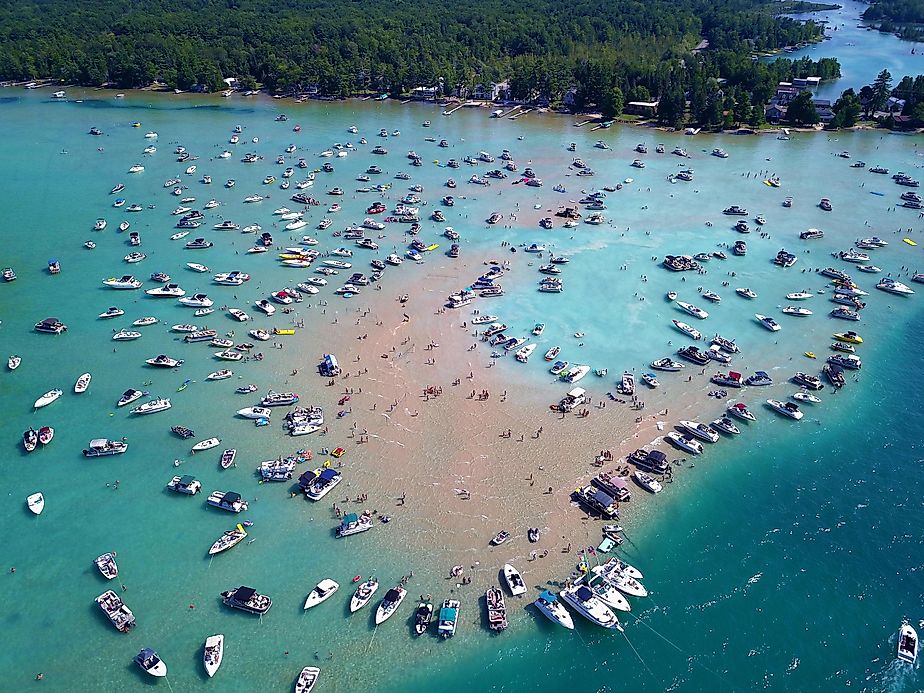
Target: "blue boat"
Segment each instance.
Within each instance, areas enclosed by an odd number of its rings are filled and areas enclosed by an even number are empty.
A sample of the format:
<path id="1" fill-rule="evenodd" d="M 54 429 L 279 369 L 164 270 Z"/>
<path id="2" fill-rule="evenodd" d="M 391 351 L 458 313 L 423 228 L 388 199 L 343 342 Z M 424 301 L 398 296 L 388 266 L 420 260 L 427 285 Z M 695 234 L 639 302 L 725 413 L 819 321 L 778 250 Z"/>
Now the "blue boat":
<path id="1" fill-rule="evenodd" d="M 455 634 L 458 618 L 460 603 L 458 600 L 448 599 L 443 602 L 439 615 L 438 632 L 441 638 L 447 638 L 451 637 Z"/>

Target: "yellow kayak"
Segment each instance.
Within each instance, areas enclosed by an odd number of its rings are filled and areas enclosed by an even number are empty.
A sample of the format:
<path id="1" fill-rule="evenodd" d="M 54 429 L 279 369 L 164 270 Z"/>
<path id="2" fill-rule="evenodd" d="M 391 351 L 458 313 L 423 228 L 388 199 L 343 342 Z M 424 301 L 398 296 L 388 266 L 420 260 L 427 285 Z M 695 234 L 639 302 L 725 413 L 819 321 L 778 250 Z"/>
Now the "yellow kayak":
<path id="1" fill-rule="evenodd" d="M 903 241 L 907 244 L 913 246 L 917 246 L 916 242 L 908 238 L 904 238 Z"/>
<path id="2" fill-rule="evenodd" d="M 278 335 L 294 335 L 296 330 L 292 329 L 283 329 L 273 328 L 273 334 Z"/>
<path id="3" fill-rule="evenodd" d="M 438 248 L 439 246 L 439 244 L 432 244 L 426 247 L 427 252 L 428 251 L 432 251 Z"/>
<path id="4" fill-rule="evenodd" d="M 811 359 L 815 359 L 816 357 L 815 353 L 813 352 L 804 352 L 804 355 L 809 358 Z"/>

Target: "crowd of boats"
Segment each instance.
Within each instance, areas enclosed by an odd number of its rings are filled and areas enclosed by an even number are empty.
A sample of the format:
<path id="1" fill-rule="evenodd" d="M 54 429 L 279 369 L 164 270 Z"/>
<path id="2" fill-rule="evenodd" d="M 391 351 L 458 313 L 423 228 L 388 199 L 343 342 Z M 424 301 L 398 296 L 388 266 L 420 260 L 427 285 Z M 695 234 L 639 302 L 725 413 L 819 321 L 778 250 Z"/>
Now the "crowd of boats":
<path id="1" fill-rule="evenodd" d="M 330 286 L 333 294 L 349 298 L 381 280 L 387 270 L 408 262 L 421 263 L 441 245 L 420 239 L 423 186 L 414 183 L 393 205 L 385 201 L 394 183 L 372 183 L 384 170 L 373 163 L 358 178 L 357 193 L 382 195 L 365 210 L 366 219 L 334 233 L 338 247 L 321 253 L 318 240 L 308 235 L 278 253 L 279 266 L 313 271 L 304 281 L 270 291 L 253 302 L 252 309 L 271 317 Z M 533 604 L 551 622 L 573 630 L 572 611 L 602 628 L 623 630 L 617 613 L 631 611 L 630 599 L 647 597 L 641 572 L 616 557 L 592 568 L 584 554 L 576 572 L 560 591 L 543 590 Z M 717 334 L 709 340 L 695 326 L 673 318 L 672 327 L 698 344 L 685 344 L 672 356 L 656 357 L 637 379 L 651 390 L 662 385 L 656 373 L 679 373 L 688 363 L 722 368 L 709 378 L 717 386 L 736 390 L 773 385 L 774 379 L 763 370 L 748 375 L 726 368 L 741 351 L 734 341 Z M 626 458 L 633 468 L 628 477 L 616 469 L 601 472 L 571 495 L 575 503 L 608 523 L 619 520 L 620 504 L 632 500 L 628 478 L 648 494 L 660 493 L 673 468 L 666 452 L 640 448 Z M 820 375 L 799 370 L 790 378 L 796 389 L 787 400 L 763 398 L 767 409 L 796 422 L 821 401 L 822 376 L 835 390 L 846 386 L 846 372 L 863 367 L 855 348 L 864 341 L 856 331 L 835 332 Z M 291 162 L 294 143 L 275 159 L 277 166 L 292 165 L 263 179 L 263 186 L 296 187 L 290 200 L 299 208 L 277 207 L 271 217 L 290 234 L 305 229 L 310 208 L 324 206 L 306 191 L 316 186 L 319 174 L 334 172 L 332 161 L 358 151 L 350 142 L 320 152 L 326 163 L 314 170 L 303 157 Z M 316 466 L 309 451 L 303 450 L 257 464 L 256 473 L 262 482 L 287 482 L 308 500 L 320 501 L 344 480 L 344 472 L 329 461 Z M 745 402 L 734 398 L 714 421 L 681 420 L 663 439 L 687 455 L 699 455 L 723 437 L 735 437 L 758 416 Z M 186 181 L 197 175 L 196 157 L 180 145 L 174 151 L 186 174 L 166 180 L 164 189 L 179 199 L 172 241 L 187 251 L 206 250 L 215 245 L 205 237 L 183 240 L 208 223 L 204 212 L 218 209 L 222 203 L 212 198 L 198 211 Z M 156 271 L 147 280 L 116 272 L 101 284 L 118 293 L 144 289 L 145 298 L 192 309 L 196 320 L 216 313 L 215 300 L 202 291 L 189 293 L 166 272 Z M 829 316 L 858 322 L 867 294 L 843 268 L 827 267 L 819 272 L 833 281 L 824 290 L 790 292 L 780 314 L 804 318 L 814 313 L 800 304 L 824 294 L 835 305 Z M 512 354 L 517 362 L 528 363 L 545 332 L 545 321 L 517 330 L 495 315 L 476 310 L 469 319 L 479 338 L 491 348 L 492 359 Z M 236 409 L 238 417 L 268 426 L 275 407 L 292 407 L 284 416 L 283 429 L 293 436 L 309 435 L 326 427 L 321 406 L 304 406 L 295 392 L 265 392 L 254 405 Z M 606 224 L 607 196 L 633 180 L 586 193 L 577 201 L 540 220 L 540 228 L 552 229 L 560 218 L 563 229 Z M 522 598 L 529 590 L 521 574 L 508 562 L 484 595 L 485 622 L 492 631 L 508 628 L 508 598 Z M 244 361 L 255 345 L 236 341 L 214 329 L 183 320 L 169 328 L 187 345 L 203 343 L 217 349 L 215 360 Z M 478 277 L 447 297 L 446 307 L 459 309 L 506 294 L 500 281 L 510 269 L 510 262 L 492 262 Z M 415 633 L 422 636 L 434 624 L 439 638 L 454 636 L 463 608 L 460 598 L 447 598 L 437 608 L 430 597 L 419 600 L 413 612 Z M 538 292 L 563 293 L 563 273 L 570 258 L 553 252 L 548 244 L 536 242 L 519 246 L 520 251 L 540 259 Z M 605 379 L 608 369 L 564 360 L 561 345 L 551 345 L 542 355 L 553 377 L 572 386 L 590 373 Z M 509 150 L 502 151 L 502 167 L 468 178 L 469 185 L 486 186 L 514 175 L 513 183 L 539 188 L 544 184 L 532 167 L 520 171 Z M 261 616 L 274 604 L 270 597 L 244 585 L 220 593 L 225 606 Z M 888 244 L 876 237 L 862 239 L 833 257 L 864 273 L 879 274 L 869 253 Z M 127 633 L 135 624 L 135 615 L 114 590 L 105 590 L 95 601 L 116 630 Z M 257 223 L 244 225 L 222 218 L 211 226 L 214 232 L 239 231 L 256 239 L 248 254 L 268 253 L 277 241 Z M 661 264 L 673 273 L 701 272 L 709 262 L 729 260 L 722 250 L 692 255 L 666 255 Z M 366 532 L 391 518 L 370 513 L 346 513 L 331 531 L 339 539 Z M 241 270 L 214 272 L 203 263 L 187 262 L 184 270 L 210 278 L 215 287 L 243 287 L 252 277 Z M 248 511 L 248 501 L 237 491 L 216 490 L 207 495 L 206 506 L 237 514 Z M 387 590 L 375 610 L 376 626 L 395 615 L 408 593 L 403 582 Z M 217 536 L 208 549 L 209 556 L 223 554 L 248 538 L 248 520 Z M 92 439 L 82 453 L 89 458 L 123 455 L 130 447 L 126 439 Z M 357 579 L 350 605 L 351 614 L 371 603 L 380 585 L 376 578 Z M 217 633 L 206 640 L 202 660 L 209 677 L 221 666 L 225 636 Z M 155 316 L 142 316 L 112 334 L 114 342 L 142 339 L 143 329 L 161 323 Z M 303 609 L 315 608 L 336 594 L 340 584 L 326 577 L 309 592 Z M 154 650 L 145 647 L 134 660 L 146 672 L 156 677 L 166 676 L 167 666 Z M 605 555 L 624 542 L 621 526 L 606 523 L 594 555 Z M 175 474 L 165 486 L 174 493 L 196 496 L 203 484 L 192 474 Z M 27 453 L 52 442 L 54 428 L 43 426 L 25 431 L 21 440 Z M 388 224 L 398 224 L 409 241 L 406 248 L 387 253 L 379 247 Z M 696 322 L 708 320 L 710 312 L 671 291 L 666 299 Z M 171 398 L 155 396 L 127 410 L 137 417 L 171 410 Z M 566 414 L 588 402 L 586 390 L 574 386 L 553 408 Z M 875 289 L 901 297 L 915 294 L 911 288 L 888 275 L 877 281 Z M 616 382 L 615 391 L 626 398 L 637 395 L 636 373 L 626 369 Z M 101 575 L 109 581 L 119 576 L 115 551 L 94 560 Z M 47 317 L 34 324 L 36 332 L 62 336 L 69 328 L 57 317 Z M 247 337 L 261 342 L 295 333 L 289 328 L 249 329 Z M 441 235 L 451 243 L 445 254 L 452 259 L 461 257 L 461 232 L 447 225 Z M 144 361 L 151 368 L 177 369 L 187 361 L 158 353 Z M 722 213 L 740 218 L 733 227 L 739 234 L 750 234 L 746 208 L 731 204 Z M 903 628 L 899 648 L 913 663 L 917 650 L 917 634 Z M 318 681 L 319 668 L 304 667 L 295 689 L 307 693 Z M 53 388 L 34 401 L 36 411 L 62 398 L 63 389 Z M 756 323 L 774 333 L 783 329 L 775 316 L 753 313 Z M 783 268 L 792 268 L 799 258 L 783 248 L 770 261 Z M 237 323 L 253 320 L 244 308 L 223 306 L 220 310 Z M 151 393 L 129 388 L 116 402 L 120 409 Z M 140 214 L 146 206 L 113 196 L 113 208 Z M 192 444 L 191 454 L 218 448 L 222 440 L 212 436 Z M 332 201 L 316 229 L 327 230 L 342 206 Z M 341 374 L 335 358 L 326 354 L 319 372 L 331 378 Z M 122 258 L 128 264 L 149 263 L 154 255 L 134 249 Z M 41 491 L 27 497 L 27 508 L 37 516 L 46 503 Z M 469 167 L 496 161 L 488 151 L 462 158 Z M 582 178 L 595 175 L 583 159 L 574 159 L 569 168 Z M 362 251 L 371 251 L 368 274 L 355 270 L 353 262 Z M 99 320 L 115 320 L 126 315 L 121 307 L 112 305 L 98 315 Z M 82 373 L 73 387 L 76 396 L 88 391 L 92 374 Z M 218 464 L 225 469 L 235 465 L 236 449 L 223 450 Z M 232 378 L 234 371 L 223 367 L 204 376 L 212 382 Z M 747 286 L 733 289 L 742 300 L 754 301 L 759 296 Z M 699 295 L 713 307 L 723 300 L 717 292 L 702 290 Z M 798 234 L 803 242 L 824 237 L 823 231 L 813 228 Z M 170 429 L 183 439 L 196 437 L 193 430 L 177 424 Z M 921 205 L 917 194 L 909 191 L 900 196 L 905 206 Z M 749 248 L 741 238 L 733 242 L 732 255 L 744 256 Z M 131 231 L 126 240 L 133 249 L 143 245 L 139 231 Z M 684 168 L 670 182 L 693 180 L 694 171 Z M 428 217 L 440 225 L 447 220 L 443 209 L 434 209 Z M 7 359 L 10 372 L 19 368 L 24 359 L 15 353 Z M 454 208 L 457 198 L 449 193 L 441 199 L 441 208 Z M 407 154 L 408 166 L 421 166 L 423 158 L 412 151 Z M 241 158 L 244 164 L 261 163 L 263 157 L 251 152 Z M 242 142 L 242 127 L 236 127 L 229 140 L 231 146 Z M 917 188 L 917 182 L 902 173 L 895 183 Z M 101 235 L 109 226 L 102 216 L 91 227 Z M 255 206 L 267 196 L 250 194 L 242 201 Z M 337 289 L 329 283 L 348 270 L 351 274 Z M 326 194 L 339 200 L 345 190 L 331 185 Z M 495 226 L 505 217 L 494 211 L 485 222 Z M 18 279 L 11 266 L 2 272 L 4 282 Z M 256 384 L 236 388 L 240 395 L 258 391 Z M 500 531 L 492 543 L 505 544 L 510 534 Z M 128 186 L 119 182 L 110 192 L 121 196 Z M 145 172 L 140 162 L 127 169 L 132 175 Z M 50 274 L 62 272 L 56 259 L 48 264 Z M 401 170 L 393 178 L 409 182 L 411 175 Z M 130 221 L 122 220 L 118 233 L 130 231 Z M 87 240 L 84 247 L 95 250 L 102 241 Z M 211 186 L 212 176 L 203 174 L 198 183 Z M 529 529 L 530 542 L 538 540 L 539 529 Z M 458 184 L 450 177 L 444 185 L 452 192 Z M 711 155 L 725 159 L 729 154 L 716 148 Z M 238 181 L 228 178 L 224 190 L 232 190 Z M 759 214 L 753 221 L 760 228 L 767 220 Z M 385 156 L 385 146 L 379 145 L 371 153 Z M 450 158 L 445 167 L 460 168 L 459 162 Z M 462 576 L 462 566 L 454 567 L 451 577 Z M 766 184 L 778 188 L 780 179 L 769 178 Z M 640 144 L 635 152 L 646 155 L 648 146 Z M 631 166 L 644 169 L 644 160 L 636 159 Z M 330 455 L 336 460 L 344 453 L 340 447 Z M 924 282 L 924 274 L 915 273 L 912 281 Z M 827 197 L 818 206 L 831 211 Z M 298 474 L 300 463 L 314 467 Z M 144 153 L 151 155 L 157 149 L 150 143 Z M 679 146 L 673 154 L 690 158 Z M 228 149 L 219 158 L 234 156 Z"/>

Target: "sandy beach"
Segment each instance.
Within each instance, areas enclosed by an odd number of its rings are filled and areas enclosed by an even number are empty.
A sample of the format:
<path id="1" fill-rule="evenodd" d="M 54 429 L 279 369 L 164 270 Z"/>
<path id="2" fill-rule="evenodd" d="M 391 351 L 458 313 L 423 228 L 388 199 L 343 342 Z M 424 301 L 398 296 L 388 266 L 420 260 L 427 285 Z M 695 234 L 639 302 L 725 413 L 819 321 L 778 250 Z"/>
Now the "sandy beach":
<path id="1" fill-rule="evenodd" d="M 348 452 L 341 460 L 347 479 L 330 503 L 345 512 L 373 509 L 396 518 L 386 529 L 389 544 L 425 556 L 438 565 L 495 566 L 498 554 L 522 564 L 525 573 L 538 584 L 565 577 L 579 560 L 578 550 L 600 543 L 600 524 L 570 500 L 571 492 L 605 469 L 626 468 L 626 454 L 657 441 L 669 428 L 664 410 L 670 408 L 670 420 L 703 412 L 698 392 L 683 395 L 664 388 L 637 393 L 646 408 L 639 410 L 604 397 L 606 384 L 592 375 L 580 383 L 592 397 L 584 416 L 550 410 L 567 386 L 543 387 L 514 382 L 504 370 L 521 364 L 496 364 L 473 330 L 471 308 L 445 309 L 445 297 L 485 270 L 475 258 L 451 266 L 434 259 L 404 289 L 410 297 L 405 304 L 388 291 L 368 290 L 345 305 L 299 308 L 300 318 L 313 314 L 316 333 L 309 338 L 337 355 L 344 372 L 324 391 L 328 430 L 297 442 L 316 450 L 344 445 Z M 319 353 L 299 355 L 298 375 L 288 377 L 288 387 L 316 387 Z M 644 514 L 648 493 L 631 483 L 632 501 L 623 505 L 621 522 L 629 532 Z M 489 547 L 489 540 L 502 528 L 511 532 L 515 539 L 501 547 Z M 533 262 L 530 256 L 511 255 L 514 274 Z M 541 541 L 531 545 L 525 537 L 528 526 L 542 529 Z M 606 449 L 614 460 L 597 467 L 595 457 Z M 668 451 L 671 459 L 682 460 L 680 453 Z M 364 493 L 369 497 L 363 504 L 354 502 Z M 350 412 L 339 419 L 332 414 L 337 411 Z M 324 312 L 318 326 L 318 309 Z"/>

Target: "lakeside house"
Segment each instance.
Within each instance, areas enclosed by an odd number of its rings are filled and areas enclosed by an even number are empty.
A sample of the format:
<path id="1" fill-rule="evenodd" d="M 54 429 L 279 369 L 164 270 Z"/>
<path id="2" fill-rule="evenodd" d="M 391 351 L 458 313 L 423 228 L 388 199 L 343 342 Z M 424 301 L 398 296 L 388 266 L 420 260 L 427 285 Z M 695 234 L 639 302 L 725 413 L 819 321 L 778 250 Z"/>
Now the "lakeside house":
<path id="1" fill-rule="evenodd" d="M 630 115 L 638 115 L 643 117 L 652 118 L 656 116 L 659 104 L 659 101 L 631 101 L 626 104 L 623 110 L 624 113 Z"/>
<path id="2" fill-rule="evenodd" d="M 787 106 L 775 103 L 770 103 L 765 108 L 765 118 L 768 123 L 773 124 L 778 124 L 785 119 L 788 110 Z"/>
<path id="3" fill-rule="evenodd" d="M 418 86 L 412 89 L 412 98 L 422 100 L 435 100 L 438 95 L 438 87 L 434 86 Z"/>

